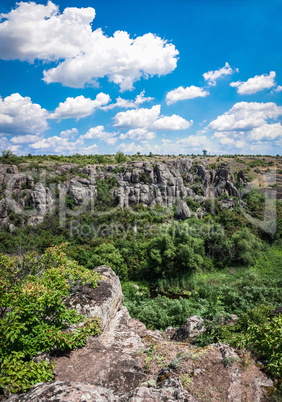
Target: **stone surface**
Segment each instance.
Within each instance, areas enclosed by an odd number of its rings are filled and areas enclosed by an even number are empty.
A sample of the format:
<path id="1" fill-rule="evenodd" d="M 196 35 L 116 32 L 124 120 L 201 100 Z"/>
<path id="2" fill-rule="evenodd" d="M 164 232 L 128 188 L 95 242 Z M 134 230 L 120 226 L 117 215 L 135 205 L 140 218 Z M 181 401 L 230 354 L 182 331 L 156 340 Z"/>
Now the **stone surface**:
<path id="1" fill-rule="evenodd" d="M 194 339 L 206 330 L 203 324 L 204 320 L 200 317 L 195 315 L 188 318 L 174 334 L 171 339 L 178 341 L 182 341 Z"/>
<path id="2" fill-rule="evenodd" d="M 67 306 L 72 309 L 76 309 L 78 313 L 84 315 L 89 318 L 98 317 L 101 319 L 102 329 L 103 330 L 109 325 L 110 321 L 114 318 L 122 306 L 123 302 L 123 295 L 119 278 L 110 267 L 104 266 L 100 266 L 95 270 L 101 275 L 101 279 L 98 284 L 98 287 L 94 289 L 87 285 L 75 289 L 73 293 L 66 301 Z"/>
<path id="3" fill-rule="evenodd" d="M 30 391 L 24 394 L 17 395 L 9 397 L 9 401 L 20 402 L 50 402 L 48 401 L 61 402 L 115 402 L 120 399 L 110 390 L 102 387 L 84 383 L 67 381 L 64 382 L 60 381 L 54 381 L 46 384 L 39 384 Z"/>
<path id="4" fill-rule="evenodd" d="M 85 346 L 70 353 L 56 357 L 46 356 L 55 362 L 55 381 L 44 384 L 39 384 L 25 394 L 9 396 L 9 401 L 38 402 L 52 401 L 57 402 L 89 401 L 98 402 L 150 402 L 170 402 L 174 401 L 191 402 L 200 402 L 204 400 L 226 402 L 264 402 L 267 391 L 273 387 L 272 381 L 261 372 L 249 354 L 241 354 L 226 344 L 222 343 L 201 347 L 195 346 L 187 342 L 186 335 L 193 336 L 198 332 L 196 326 L 202 323 L 201 317 L 193 316 L 185 321 L 186 343 L 168 340 L 157 331 L 150 331 L 136 319 L 131 318 L 127 310 L 122 304 L 123 298 L 119 281 L 114 272 L 108 266 L 102 266 L 97 269 L 103 277 L 96 289 L 86 287 L 78 288 L 69 300 L 71 306 L 90 317 L 96 312 L 102 318 L 103 331 L 99 337 L 89 337 Z M 166 330 L 168 335 L 173 329 Z"/>
<path id="5" fill-rule="evenodd" d="M 43 170 L 38 177 L 38 172 L 19 173 L 17 167 L 12 165 L 0 165 L 0 185 L 2 189 L 0 198 L 9 204 L 14 212 L 20 214 L 24 217 L 30 216 L 22 222 L 35 226 L 42 222 L 46 215 L 53 212 L 55 205 L 59 203 L 60 212 L 61 216 L 76 216 L 90 209 L 95 210 L 95 200 L 98 194 L 96 182 L 100 180 L 115 179 L 117 184 L 110 189 L 110 193 L 117 201 L 119 206 L 124 209 L 141 203 L 145 206 L 151 207 L 159 204 L 165 207 L 171 207 L 176 204 L 178 208 L 176 215 L 181 219 L 187 219 L 192 215 L 186 202 L 188 196 L 201 203 L 202 209 L 195 215 L 201 218 L 205 213 L 203 206 L 206 198 L 217 197 L 223 194 L 234 197 L 240 197 L 240 193 L 235 186 L 232 172 L 227 164 L 222 164 L 217 170 L 209 169 L 203 164 L 194 165 L 190 158 L 178 158 L 167 162 L 154 164 L 147 161 L 131 162 L 116 166 L 112 165 L 105 166 L 93 165 L 87 165 L 82 168 L 74 164 L 63 163 L 50 165 L 48 172 Z M 246 183 L 247 179 L 243 172 L 238 172 L 238 182 Z M 75 210 L 70 208 L 65 200 L 68 195 L 72 198 Z M 223 207 L 232 208 L 231 203 L 223 203 Z M 57 178 L 54 182 L 54 173 Z"/>

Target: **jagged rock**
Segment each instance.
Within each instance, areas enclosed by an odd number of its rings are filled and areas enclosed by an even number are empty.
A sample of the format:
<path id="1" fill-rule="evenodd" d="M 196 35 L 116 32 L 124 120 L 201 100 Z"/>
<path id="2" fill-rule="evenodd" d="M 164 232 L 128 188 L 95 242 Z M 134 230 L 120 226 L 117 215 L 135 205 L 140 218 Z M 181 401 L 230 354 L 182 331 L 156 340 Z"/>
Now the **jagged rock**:
<path id="1" fill-rule="evenodd" d="M 140 356 L 137 352 L 145 347 L 144 346 L 141 339 L 135 331 L 129 327 L 128 323 L 130 319 L 127 309 L 125 307 L 116 313 L 115 317 L 111 320 L 110 324 L 98 338 L 90 337 L 85 347 L 74 351 L 68 356 L 63 356 L 56 359 L 56 367 L 55 372 L 56 376 L 56 380 L 66 381 L 68 380 L 86 382 L 95 385 L 101 385 L 111 389 L 118 395 L 123 394 L 138 386 L 146 380 L 146 374 L 141 371 L 142 361 Z"/>
<path id="2" fill-rule="evenodd" d="M 178 204 L 178 208 L 176 213 L 176 217 L 177 216 L 184 220 L 185 219 L 189 218 L 191 215 L 191 214 L 190 210 L 188 206 L 185 202 L 181 200 Z"/>
<path id="3" fill-rule="evenodd" d="M 74 214 L 78 215 L 86 210 L 84 207 L 93 206 L 97 195 L 96 180 L 105 180 L 115 177 L 118 184 L 110 190 L 111 195 L 117 198 L 119 206 L 123 209 L 140 203 L 151 208 L 157 204 L 168 207 L 178 204 L 178 216 L 182 219 L 188 219 L 191 215 L 185 199 L 190 196 L 202 203 L 208 198 L 217 197 L 224 193 L 231 197 L 240 197 L 239 191 L 234 185 L 233 176 L 228 165 L 223 163 L 217 170 L 210 170 L 203 163 L 197 165 L 194 172 L 191 158 L 181 158 L 161 163 L 153 164 L 149 162 L 130 162 L 123 165 L 121 170 L 119 166 L 110 165 L 108 166 L 88 165 L 82 168 L 75 164 L 59 164 L 55 163 L 49 167 L 59 176 L 70 175 L 76 172 L 89 175 L 86 177 L 69 177 L 63 182 L 59 183 L 57 189 L 60 195 L 59 206 L 63 207 L 62 201 L 68 194 L 72 195 L 74 204 L 78 208 L 74 212 L 65 207 L 65 214 Z M 41 222 L 47 214 L 51 212 L 55 204 L 56 192 L 53 185 L 52 190 L 54 194 L 52 195 L 46 184 L 39 183 L 29 174 L 19 173 L 16 166 L 1 164 L 0 169 L 0 184 L 4 190 L 3 197 L 9 199 L 15 213 L 22 213 L 25 206 L 24 193 L 18 193 L 22 190 L 31 192 L 31 199 L 29 205 L 35 210 L 29 215 L 35 215 L 39 218 L 32 216 L 26 221 L 31 225 L 35 225 Z M 202 211 L 196 215 L 199 219 L 206 213 Z M 240 180 L 246 180 L 245 176 L 239 172 Z M 202 197 L 194 193 L 201 191 Z M 48 172 L 45 171 L 44 177 L 48 178 Z M 16 201 L 12 198 L 17 194 Z"/>
<path id="4" fill-rule="evenodd" d="M 205 326 L 203 325 L 204 321 L 201 317 L 195 315 L 188 318 L 175 333 L 172 338 L 174 340 L 178 341 L 182 341 L 194 339 L 206 330 Z"/>
<path id="5" fill-rule="evenodd" d="M 32 226 L 36 226 L 40 224 L 44 221 L 44 216 L 32 216 L 28 218 L 27 225 Z"/>
<path id="6" fill-rule="evenodd" d="M 115 317 L 123 302 L 123 295 L 119 278 L 118 277 L 111 268 L 103 265 L 96 269 L 102 278 L 98 285 L 98 287 L 94 289 L 87 285 L 76 289 L 70 297 L 66 301 L 67 306 L 72 309 L 76 309 L 78 313 L 84 315 L 89 318 L 98 317 L 101 319 L 102 331 L 106 328 L 111 320 Z"/>
<path id="7" fill-rule="evenodd" d="M 184 402 L 197 402 L 197 399 L 185 391 L 179 392 L 179 390 L 173 388 L 173 387 L 157 389 L 155 388 L 139 387 L 119 399 L 122 402 L 160 402 L 164 401 L 169 402 L 175 401 Z"/>
<path id="8" fill-rule="evenodd" d="M 162 333 L 163 338 L 168 340 L 172 339 L 177 329 L 173 327 L 167 327 L 163 333 L 163 335 Z"/>
<path id="9" fill-rule="evenodd" d="M 111 390 L 95 385 L 85 383 L 68 381 L 54 381 L 45 384 L 39 383 L 28 392 L 24 394 L 10 396 L 8 400 L 16 402 L 47 402 L 51 401 L 58 402 L 115 402 L 120 400 Z"/>
<path id="10" fill-rule="evenodd" d="M 13 174 L 17 174 L 18 173 L 18 169 L 17 166 L 13 165 L 9 166 L 7 168 L 7 173 Z"/>
<path id="11" fill-rule="evenodd" d="M 80 205 L 84 202 L 86 202 L 92 199 L 96 196 L 97 192 L 94 185 L 90 180 L 83 178 L 76 177 L 70 181 L 67 191 L 67 193 L 72 195 L 74 200 L 75 205 Z"/>
<path id="12" fill-rule="evenodd" d="M 30 194 L 30 203 L 32 208 L 36 209 L 37 213 L 37 215 L 41 215 L 43 217 L 49 212 L 52 210 L 53 202 L 53 200 L 50 192 L 48 187 L 43 187 L 45 186 L 41 183 L 36 183 L 34 187 L 34 189 Z"/>
<path id="13" fill-rule="evenodd" d="M 9 217 L 8 216 L 8 206 L 5 200 L 1 201 L 0 202 L 0 217 L 1 219 Z"/>
<path id="14" fill-rule="evenodd" d="M 237 178 L 240 183 L 243 184 L 243 185 L 248 183 L 248 178 L 244 171 L 242 170 L 240 170 L 237 174 Z"/>

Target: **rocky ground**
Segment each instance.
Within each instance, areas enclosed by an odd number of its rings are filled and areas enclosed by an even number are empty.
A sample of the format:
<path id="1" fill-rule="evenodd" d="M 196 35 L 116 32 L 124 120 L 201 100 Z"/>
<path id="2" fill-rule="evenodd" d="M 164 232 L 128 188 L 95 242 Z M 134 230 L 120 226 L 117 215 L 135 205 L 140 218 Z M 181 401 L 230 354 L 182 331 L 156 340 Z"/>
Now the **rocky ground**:
<path id="1" fill-rule="evenodd" d="M 137 402 L 179 401 L 196 402 L 206 401 L 235 402 L 253 402 L 267 401 L 269 394 L 273 388 L 273 382 L 258 367 L 249 353 L 235 350 L 225 344 L 213 344 L 206 347 L 197 347 L 190 342 L 189 336 L 194 337 L 197 333 L 195 317 L 187 321 L 184 327 L 188 329 L 186 336 L 182 329 L 178 334 L 175 329 L 169 328 L 163 333 L 147 330 L 143 324 L 130 316 L 123 304 L 123 296 L 118 278 L 109 267 L 102 266 L 98 269 L 103 278 L 97 288 L 91 291 L 86 287 L 80 289 L 67 301 L 69 306 L 90 317 L 94 315 L 101 317 L 103 330 L 99 338 L 90 337 L 86 345 L 66 355 L 45 357 L 53 360 L 56 364 L 54 381 L 37 385 L 25 394 L 9 396 L 8 401 L 44 402 L 51 401 L 85 401 L 102 402 L 106 401 Z"/>

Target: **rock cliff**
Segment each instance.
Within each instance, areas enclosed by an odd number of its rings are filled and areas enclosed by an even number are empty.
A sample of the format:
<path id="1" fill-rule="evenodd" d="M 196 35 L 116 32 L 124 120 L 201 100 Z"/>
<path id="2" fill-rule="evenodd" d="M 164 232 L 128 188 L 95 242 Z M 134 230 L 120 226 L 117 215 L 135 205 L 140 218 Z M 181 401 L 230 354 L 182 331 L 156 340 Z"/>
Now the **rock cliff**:
<path id="1" fill-rule="evenodd" d="M 272 386 L 272 381 L 261 372 L 250 355 L 241 353 L 224 344 L 214 344 L 203 348 L 197 347 L 187 342 L 171 340 L 174 331 L 170 328 L 164 335 L 157 331 L 150 331 L 139 321 L 131 318 L 127 310 L 122 303 L 123 297 L 119 279 L 109 267 L 104 266 L 97 268 L 103 277 L 97 288 L 91 290 L 85 286 L 77 290 L 67 301 L 68 305 L 89 316 L 98 315 L 102 320 L 103 332 L 98 338 L 90 337 L 85 346 L 70 353 L 56 357 L 49 356 L 55 363 L 55 381 L 43 384 L 38 384 L 25 394 L 9 396 L 8 401 L 31 401 L 38 402 L 57 401 L 123 402 L 172 401 L 200 402 L 202 401 L 241 402 L 245 401 L 254 402 L 264 401 L 268 391 Z"/>
<path id="2" fill-rule="evenodd" d="M 137 162 L 131 162 L 121 165 L 88 165 L 84 167 L 72 164 L 62 164 L 50 166 L 46 169 L 34 169 L 29 171 L 23 166 L 20 173 L 18 167 L 13 165 L 0 165 L 0 224 L 9 227 L 12 231 L 14 227 L 20 224 L 36 225 L 42 222 L 46 214 L 55 213 L 73 214 L 72 208 L 78 209 L 77 214 L 85 207 L 94 211 L 97 206 L 96 202 L 99 198 L 99 191 L 101 182 L 106 183 L 113 205 L 123 209 L 140 204 L 150 207 L 158 204 L 164 207 L 177 206 L 176 213 L 181 219 L 187 219 L 192 215 L 201 216 L 204 209 L 200 207 L 206 199 L 216 197 L 224 194 L 228 197 L 240 197 L 239 191 L 235 186 L 233 174 L 227 164 L 223 164 L 217 169 L 209 169 L 204 163 L 198 164 L 187 158 L 180 158 L 163 163 Z M 187 197 L 199 202 L 200 206 L 198 210 L 191 212 L 187 203 Z M 239 173 L 238 180 L 241 184 L 246 184 L 247 179 L 243 171 Z M 229 203 L 225 201 L 225 207 L 232 207 L 232 199 Z"/>

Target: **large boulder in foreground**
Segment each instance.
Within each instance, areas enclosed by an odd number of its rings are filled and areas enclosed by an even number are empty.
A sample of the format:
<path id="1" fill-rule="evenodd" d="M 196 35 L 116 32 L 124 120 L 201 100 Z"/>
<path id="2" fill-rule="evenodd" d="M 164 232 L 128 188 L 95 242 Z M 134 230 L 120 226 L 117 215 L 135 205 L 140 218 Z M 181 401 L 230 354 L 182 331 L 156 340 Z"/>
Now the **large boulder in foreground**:
<path id="1" fill-rule="evenodd" d="M 116 315 L 120 308 L 122 307 L 124 298 L 123 295 L 120 281 L 118 277 L 110 267 L 103 265 L 97 268 L 96 270 L 101 276 L 101 280 L 99 281 L 98 286 L 94 289 L 88 285 L 85 285 L 76 289 L 66 302 L 67 306 L 71 309 L 76 309 L 78 313 L 84 315 L 88 318 L 99 317 L 101 321 L 101 329 L 105 330 L 108 326 L 110 322 Z"/>

